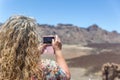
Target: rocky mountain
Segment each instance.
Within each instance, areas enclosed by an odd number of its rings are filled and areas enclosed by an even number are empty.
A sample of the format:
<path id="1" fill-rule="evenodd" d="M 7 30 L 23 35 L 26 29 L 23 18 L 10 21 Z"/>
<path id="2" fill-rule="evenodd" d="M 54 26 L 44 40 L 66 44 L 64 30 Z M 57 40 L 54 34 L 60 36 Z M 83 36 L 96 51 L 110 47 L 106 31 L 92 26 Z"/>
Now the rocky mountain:
<path id="1" fill-rule="evenodd" d="M 0 27 L 2 24 L 3 23 L 0 23 Z"/>
<path id="2" fill-rule="evenodd" d="M 72 25 L 73 24 L 57 24 L 56 26 L 52 25 L 42 24 L 38 24 L 38 29 L 37 29 L 39 33 L 40 36 L 47 35 L 51 35 L 58 34 L 62 40 L 63 43 L 68 44 L 79 44 L 94 43 L 120 43 L 120 34 L 115 31 L 111 32 L 101 29 L 98 25 L 94 24 L 88 27 L 89 28 L 84 28 Z"/>
<path id="3" fill-rule="evenodd" d="M 87 28 L 84 28 L 76 26 L 72 24 L 60 24 L 62 23 L 55 25 L 42 24 L 38 24 L 37 30 L 38 32 L 40 37 L 47 35 L 55 35 L 55 34 L 59 35 L 59 36 L 64 44 L 80 44 L 95 43 L 120 43 L 120 35 L 119 33 L 115 31 L 111 32 L 104 30 L 97 25 L 95 24 L 92 25 Z"/>

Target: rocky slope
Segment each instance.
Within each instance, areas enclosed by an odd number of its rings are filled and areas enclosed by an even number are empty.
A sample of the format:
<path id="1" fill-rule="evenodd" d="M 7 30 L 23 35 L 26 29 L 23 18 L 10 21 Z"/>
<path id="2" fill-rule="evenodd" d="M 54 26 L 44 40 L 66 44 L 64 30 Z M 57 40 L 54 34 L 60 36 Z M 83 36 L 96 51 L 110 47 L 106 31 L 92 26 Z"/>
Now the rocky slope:
<path id="1" fill-rule="evenodd" d="M 58 24 L 54 26 L 55 25 L 42 24 L 38 24 L 37 30 L 39 34 L 40 37 L 46 35 L 55 35 L 55 34 L 59 35 L 59 37 L 63 40 L 61 41 L 65 44 L 80 44 L 95 43 L 120 43 L 120 34 L 115 31 L 111 32 L 101 29 L 98 25 L 95 24 L 88 27 L 89 28 L 84 28 L 72 25 L 73 24 Z M 0 25 L 2 25 L 1 22 Z"/>
<path id="2" fill-rule="evenodd" d="M 100 28 L 99 26 L 95 24 L 90 26 L 87 28 L 83 28 L 76 26 L 75 26 L 71 24 L 57 24 L 56 26 L 44 24 L 42 25 L 38 24 L 38 29 L 37 29 L 39 33 L 40 36 L 45 35 L 51 35 L 58 34 L 62 40 L 63 43 L 68 44 L 79 44 L 94 43 L 120 43 L 120 34 L 115 31 L 111 32 L 109 32 Z"/>

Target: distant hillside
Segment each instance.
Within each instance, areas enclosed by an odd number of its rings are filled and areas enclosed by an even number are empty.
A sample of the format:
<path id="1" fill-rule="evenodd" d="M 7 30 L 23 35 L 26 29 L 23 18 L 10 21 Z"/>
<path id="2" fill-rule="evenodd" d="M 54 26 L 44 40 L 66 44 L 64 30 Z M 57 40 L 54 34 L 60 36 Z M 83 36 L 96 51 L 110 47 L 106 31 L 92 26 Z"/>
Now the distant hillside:
<path id="1" fill-rule="evenodd" d="M 58 34 L 62 40 L 63 43 L 68 44 L 79 44 L 94 43 L 120 43 L 120 34 L 115 31 L 111 32 L 109 32 L 100 28 L 99 26 L 95 24 L 90 26 L 87 28 L 83 28 L 76 26 L 75 26 L 71 24 L 57 24 L 56 26 L 52 25 L 44 24 L 38 24 L 37 30 L 39 34 L 39 36 L 50 35 Z"/>
<path id="2" fill-rule="evenodd" d="M 0 27 L 2 24 L 3 23 L 0 23 Z"/>
<path id="3" fill-rule="evenodd" d="M 94 43 L 120 43 L 120 34 L 115 31 L 111 32 L 109 32 L 100 28 L 99 26 L 95 24 L 90 26 L 87 28 L 83 28 L 76 26 L 75 26 L 71 24 L 57 24 L 56 26 L 44 24 L 38 24 L 38 31 L 40 35 L 40 36 L 45 35 L 51 35 L 58 34 L 62 40 L 63 43 L 68 44 L 79 44 Z"/>

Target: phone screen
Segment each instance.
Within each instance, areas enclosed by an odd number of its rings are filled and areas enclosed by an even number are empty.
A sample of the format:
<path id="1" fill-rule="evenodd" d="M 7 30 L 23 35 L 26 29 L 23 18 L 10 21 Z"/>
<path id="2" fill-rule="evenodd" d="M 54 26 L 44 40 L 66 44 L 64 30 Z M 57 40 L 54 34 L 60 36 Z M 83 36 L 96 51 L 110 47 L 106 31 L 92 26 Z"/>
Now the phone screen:
<path id="1" fill-rule="evenodd" d="M 52 43 L 52 39 L 54 39 L 54 37 L 43 37 L 43 43 L 47 44 L 51 44 Z"/>

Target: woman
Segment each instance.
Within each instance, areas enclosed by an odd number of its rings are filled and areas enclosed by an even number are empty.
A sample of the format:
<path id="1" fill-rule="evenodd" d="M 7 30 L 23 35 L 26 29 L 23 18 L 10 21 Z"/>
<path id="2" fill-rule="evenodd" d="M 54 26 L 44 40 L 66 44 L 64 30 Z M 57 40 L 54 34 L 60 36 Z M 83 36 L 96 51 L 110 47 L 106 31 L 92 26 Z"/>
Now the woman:
<path id="1" fill-rule="evenodd" d="M 52 45 L 54 49 L 56 57 L 57 73 L 57 77 L 55 73 L 54 76 L 55 74 L 54 78 L 53 75 L 51 79 L 50 75 L 48 78 L 48 74 L 44 73 L 47 71 L 46 69 L 48 69 L 48 64 L 47 67 L 44 65 L 42 64 L 46 62 L 47 61 L 41 61 L 40 58 L 40 53 L 41 55 L 46 45 L 40 45 L 40 50 L 38 49 L 39 39 L 38 41 L 38 36 L 36 30 L 36 25 L 37 27 L 35 20 L 31 18 L 23 16 L 12 16 L 3 24 L 1 29 L 0 32 L 0 69 L 0 80 L 51 80 L 49 79 L 56 80 L 63 80 L 59 78 L 61 78 L 61 76 L 63 76 L 62 78 L 68 80 L 70 79 L 70 73 L 68 69 L 67 65 L 62 55 L 61 50 L 61 43 L 58 37 L 55 38 L 55 40 L 53 40 Z M 50 72 L 54 72 L 53 71 L 49 71 L 49 73 L 51 74 Z M 40 65 L 37 64 L 39 63 Z M 52 69 L 51 69 L 50 70 L 54 70 Z"/>

